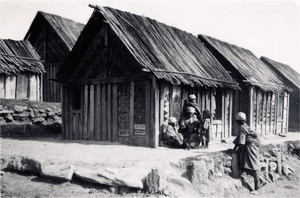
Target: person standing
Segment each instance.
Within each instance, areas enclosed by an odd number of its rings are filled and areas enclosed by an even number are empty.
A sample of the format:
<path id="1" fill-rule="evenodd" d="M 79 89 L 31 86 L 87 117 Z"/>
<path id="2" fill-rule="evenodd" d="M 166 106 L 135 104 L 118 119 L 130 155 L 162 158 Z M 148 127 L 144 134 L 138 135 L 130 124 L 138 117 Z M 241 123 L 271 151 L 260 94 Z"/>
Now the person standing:
<path id="1" fill-rule="evenodd" d="M 208 148 L 210 139 L 210 124 L 211 112 L 208 110 L 204 110 L 202 114 L 203 116 L 203 120 L 200 130 L 200 138 L 202 143 L 202 147 L 204 148 Z"/>
<path id="2" fill-rule="evenodd" d="M 198 105 L 196 102 L 196 96 L 194 94 L 190 94 L 188 97 L 188 99 L 186 103 L 184 104 L 182 113 L 184 117 L 188 117 L 189 116 L 187 111 L 189 107 L 193 107 L 195 110 L 195 114 L 200 122 L 201 120 L 202 122 L 202 115 Z"/>
<path id="3" fill-rule="evenodd" d="M 250 192 L 253 194 L 257 194 L 257 190 L 267 183 L 264 180 L 260 181 L 261 180 L 258 173 L 259 173 L 259 153 L 260 141 L 257 132 L 251 130 L 249 126 L 246 123 L 246 117 L 245 113 L 241 112 L 240 112 L 236 114 L 236 121 L 238 124 L 238 135 L 234 141 L 235 146 L 234 146 L 233 150 L 238 154 L 238 159 L 240 168 L 245 172 L 253 176 L 254 178 L 254 191 Z"/>

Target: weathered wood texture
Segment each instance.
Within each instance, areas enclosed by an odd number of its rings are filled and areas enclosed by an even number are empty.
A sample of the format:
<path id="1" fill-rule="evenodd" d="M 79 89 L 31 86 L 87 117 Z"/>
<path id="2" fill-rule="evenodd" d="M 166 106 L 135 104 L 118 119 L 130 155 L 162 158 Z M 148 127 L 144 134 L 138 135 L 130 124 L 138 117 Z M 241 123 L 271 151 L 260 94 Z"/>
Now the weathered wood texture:
<path id="1" fill-rule="evenodd" d="M 277 94 L 270 92 L 264 92 L 257 88 L 253 87 L 249 90 L 249 94 L 251 98 L 250 110 L 248 116 L 250 119 L 250 127 L 254 129 L 262 135 L 266 135 L 270 133 L 279 134 L 288 132 L 288 124 L 287 119 L 289 111 L 288 107 L 289 93 L 285 92 L 281 94 Z"/>
<path id="2" fill-rule="evenodd" d="M 30 100 L 36 101 L 40 101 L 41 99 L 41 75 L 29 74 L 20 74 L 16 76 L 15 75 L 9 76 L 0 75 L 0 98 L 18 99 L 22 99 L 26 98 Z"/>

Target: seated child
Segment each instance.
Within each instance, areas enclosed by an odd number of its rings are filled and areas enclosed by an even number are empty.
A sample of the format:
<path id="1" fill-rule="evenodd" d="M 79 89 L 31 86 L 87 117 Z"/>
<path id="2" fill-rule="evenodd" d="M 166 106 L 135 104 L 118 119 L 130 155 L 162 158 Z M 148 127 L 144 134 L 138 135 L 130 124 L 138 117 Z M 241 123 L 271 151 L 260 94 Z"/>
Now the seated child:
<path id="1" fill-rule="evenodd" d="M 178 129 L 176 125 L 177 121 L 178 120 L 174 117 L 170 117 L 168 120 L 168 126 L 164 134 L 163 133 L 165 143 L 169 146 L 172 147 L 177 148 L 182 147 L 183 143 L 183 138 L 182 134 L 178 133 Z"/>
<path id="2" fill-rule="evenodd" d="M 210 139 L 210 124 L 211 112 L 208 110 L 204 110 L 203 113 L 203 122 L 201 126 L 200 133 L 200 138 L 202 143 L 202 147 L 207 148 L 208 148 L 209 143 Z"/>

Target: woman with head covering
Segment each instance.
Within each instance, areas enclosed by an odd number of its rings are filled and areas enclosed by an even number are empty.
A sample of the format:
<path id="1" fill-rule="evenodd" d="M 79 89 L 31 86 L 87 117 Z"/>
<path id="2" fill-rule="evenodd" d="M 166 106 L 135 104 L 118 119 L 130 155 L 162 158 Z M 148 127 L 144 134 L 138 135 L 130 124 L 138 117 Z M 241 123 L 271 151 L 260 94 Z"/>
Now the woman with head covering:
<path id="1" fill-rule="evenodd" d="M 257 194 L 257 190 L 261 187 L 267 183 L 264 180 L 260 181 L 260 178 L 258 173 L 259 171 L 259 152 L 260 140 L 259 140 L 257 132 L 251 130 L 249 126 L 246 123 L 246 117 L 245 113 L 241 112 L 239 112 L 236 116 L 236 121 L 239 125 L 238 129 L 239 131 L 237 138 L 234 141 L 235 146 L 233 150 L 238 153 L 239 159 L 239 164 L 241 169 L 254 177 L 254 191 L 250 192 L 253 194 Z"/>

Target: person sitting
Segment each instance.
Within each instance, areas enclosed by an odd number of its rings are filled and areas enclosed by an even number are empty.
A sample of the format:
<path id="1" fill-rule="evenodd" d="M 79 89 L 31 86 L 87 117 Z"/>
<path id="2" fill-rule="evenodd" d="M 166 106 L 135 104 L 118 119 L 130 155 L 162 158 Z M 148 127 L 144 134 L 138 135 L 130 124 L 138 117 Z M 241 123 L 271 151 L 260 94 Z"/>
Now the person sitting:
<path id="1" fill-rule="evenodd" d="M 164 138 L 166 145 L 167 145 L 174 148 L 179 148 L 183 146 L 183 137 L 181 133 L 178 133 L 177 119 L 174 117 L 170 117 L 168 120 L 168 125 L 163 137 L 165 137 Z"/>
<path id="2" fill-rule="evenodd" d="M 181 133 L 182 133 L 185 140 L 186 146 L 188 149 L 197 147 L 199 144 L 200 143 L 198 135 L 198 130 L 200 126 L 200 122 L 197 117 L 196 113 L 196 109 L 193 107 L 188 107 L 187 110 L 187 117 L 183 116 L 180 121 L 180 127 Z"/>
<path id="3" fill-rule="evenodd" d="M 203 116 L 203 120 L 200 130 L 200 138 L 202 145 L 203 148 L 208 148 L 210 139 L 210 124 L 211 112 L 208 110 L 204 110 L 202 114 Z"/>

